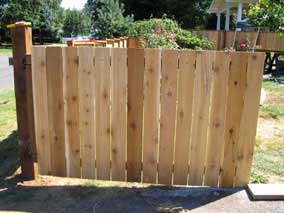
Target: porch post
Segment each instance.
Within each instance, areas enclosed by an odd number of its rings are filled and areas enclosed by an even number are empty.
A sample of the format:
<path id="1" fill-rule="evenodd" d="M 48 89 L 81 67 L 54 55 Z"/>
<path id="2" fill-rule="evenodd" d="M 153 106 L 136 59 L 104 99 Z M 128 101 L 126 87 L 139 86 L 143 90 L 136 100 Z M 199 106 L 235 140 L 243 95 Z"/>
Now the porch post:
<path id="1" fill-rule="evenodd" d="M 239 3 L 238 6 L 237 18 L 237 22 L 243 21 L 242 20 L 242 16 L 243 4 L 241 3 Z"/>
<path id="2" fill-rule="evenodd" d="M 216 30 L 219 31 L 221 30 L 221 14 L 219 13 L 215 14 L 217 15 L 217 25 Z"/>
<path id="3" fill-rule="evenodd" d="M 230 8 L 227 8 L 226 11 L 226 19 L 225 26 L 225 30 L 228 31 L 230 30 L 230 14 L 231 16 L 230 12 Z"/>

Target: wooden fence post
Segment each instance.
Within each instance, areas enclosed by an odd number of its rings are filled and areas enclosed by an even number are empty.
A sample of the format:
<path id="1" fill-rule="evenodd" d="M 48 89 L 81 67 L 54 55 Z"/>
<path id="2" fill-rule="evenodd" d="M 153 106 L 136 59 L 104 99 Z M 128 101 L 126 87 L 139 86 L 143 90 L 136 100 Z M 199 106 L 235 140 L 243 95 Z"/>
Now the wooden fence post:
<path id="1" fill-rule="evenodd" d="M 34 122 L 33 100 L 32 83 L 31 62 L 30 57 L 32 45 L 32 32 L 30 23 L 21 22 L 6 26 L 11 29 L 11 33 L 13 54 L 14 78 L 15 95 L 16 99 L 17 120 L 18 130 L 19 152 L 19 157 L 22 171 L 22 175 L 24 179 L 28 180 L 32 180 L 36 178 L 37 174 L 36 151 L 35 139 Z"/>

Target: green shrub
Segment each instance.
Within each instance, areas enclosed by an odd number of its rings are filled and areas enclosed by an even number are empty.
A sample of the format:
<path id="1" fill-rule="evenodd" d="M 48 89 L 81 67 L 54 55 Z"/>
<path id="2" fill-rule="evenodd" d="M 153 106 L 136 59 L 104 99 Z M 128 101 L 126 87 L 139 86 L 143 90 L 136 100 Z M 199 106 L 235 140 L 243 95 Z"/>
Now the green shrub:
<path id="1" fill-rule="evenodd" d="M 211 49 L 213 48 L 213 44 L 207 39 L 202 39 L 196 36 L 192 36 L 191 32 L 184 30 L 180 30 L 180 31 L 176 36 L 176 41 L 180 48 L 185 49 L 191 49 L 200 50 L 207 49 Z"/>
<path id="2" fill-rule="evenodd" d="M 144 39 L 142 40 L 143 46 L 147 47 L 148 48 L 165 48 L 176 49 L 179 47 L 175 40 L 169 35 L 170 36 L 163 36 L 158 34 L 152 33 L 148 33 L 144 35 Z"/>
<path id="3" fill-rule="evenodd" d="M 93 31 L 93 36 L 96 38 L 102 39 L 107 38 L 112 38 L 121 36 L 125 36 L 130 25 L 131 25 L 133 21 L 133 17 L 129 16 L 124 16 L 124 8 L 123 4 L 120 4 L 118 0 L 109 0 L 108 3 L 105 3 L 100 6 L 102 7 L 97 8 L 96 12 L 97 16 L 93 23 L 91 24 L 93 27 L 94 33 Z"/>
<path id="4" fill-rule="evenodd" d="M 144 47 L 149 48 L 158 48 L 191 49 L 195 49 L 199 50 L 204 49 L 212 49 L 213 45 L 208 40 L 202 39 L 198 37 L 193 35 L 188 31 L 181 29 L 177 22 L 171 19 L 165 17 L 161 19 L 152 18 L 148 20 L 138 21 L 134 23 L 129 27 L 128 34 L 129 37 L 137 37 L 142 38 L 143 43 Z"/>
<path id="5" fill-rule="evenodd" d="M 165 18 L 160 19 L 154 18 L 150 18 L 152 19 L 140 21 L 136 21 L 135 23 L 131 25 L 128 31 L 128 36 L 131 37 L 138 37 L 147 34 L 151 34 L 157 32 L 160 34 L 162 33 L 163 34 L 168 32 L 169 33 L 177 34 L 180 29 L 177 23 L 173 20 Z M 159 32 L 160 29 L 160 33 Z"/>

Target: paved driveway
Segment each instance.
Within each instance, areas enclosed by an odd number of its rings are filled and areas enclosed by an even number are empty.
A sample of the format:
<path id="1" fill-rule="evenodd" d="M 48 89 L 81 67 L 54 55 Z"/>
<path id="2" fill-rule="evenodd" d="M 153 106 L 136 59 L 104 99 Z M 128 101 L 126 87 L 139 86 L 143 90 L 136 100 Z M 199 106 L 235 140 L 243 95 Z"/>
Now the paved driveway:
<path id="1" fill-rule="evenodd" d="M 13 75 L 13 68 L 14 67 L 10 66 L 9 67 L 8 58 L 12 56 L 10 55 L 1 55 L 0 53 L 0 91 L 2 91 L 8 89 L 13 88 L 14 84 Z"/>

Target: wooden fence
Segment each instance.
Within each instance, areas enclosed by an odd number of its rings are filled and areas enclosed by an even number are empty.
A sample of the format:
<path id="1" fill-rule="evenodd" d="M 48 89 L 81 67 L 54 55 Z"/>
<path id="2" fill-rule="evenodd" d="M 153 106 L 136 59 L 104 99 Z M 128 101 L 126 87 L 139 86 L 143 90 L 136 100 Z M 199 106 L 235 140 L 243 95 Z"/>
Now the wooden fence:
<path id="1" fill-rule="evenodd" d="M 240 44 L 246 40 L 248 41 L 251 48 L 255 45 L 255 40 L 256 42 L 256 49 L 268 50 L 273 51 L 284 51 L 284 36 L 277 33 L 265 32 L 260 32 L 258 38 L 257 36 L 257 32 L 237 32 L 236 37 L 236 45 Z M 233 45 L 234 41 L 235 31 L 225 31 L 203 30 L 192 30 L 192 33 L 208 39 L 214 43 L 214 49 L 218 50 L 222 50 L 226 48 L 231 48 Z"/>
<path id="2" fill-rule="evenodd" d="M 73 40 L 67 41 L 67 45 L 70 46 L 77 46 L 75 47 L 84 46 L 100 47 L 104 47 L 113 48 L 111 47 L 118 48 L 127 48 L 128 46 L 128 37 L 122 37 L 118 38 L 101 40 L 90 40 L 80 41 Z"/>
<path id="3" fill-rule="evenodd" d="M 260 53 L 248 53 L 205 51 L 188 51 L 148 49 L 102 48 L 80 47 L 32 47 L 32 67 L 36 136 L 39 170 L 40 174 L 107 180 L 128 181 L 151 183 L 186 185 L 233 186 L 243 186 L 249 182 L 254 147 L 264 59 L 264 55 Z"/>

